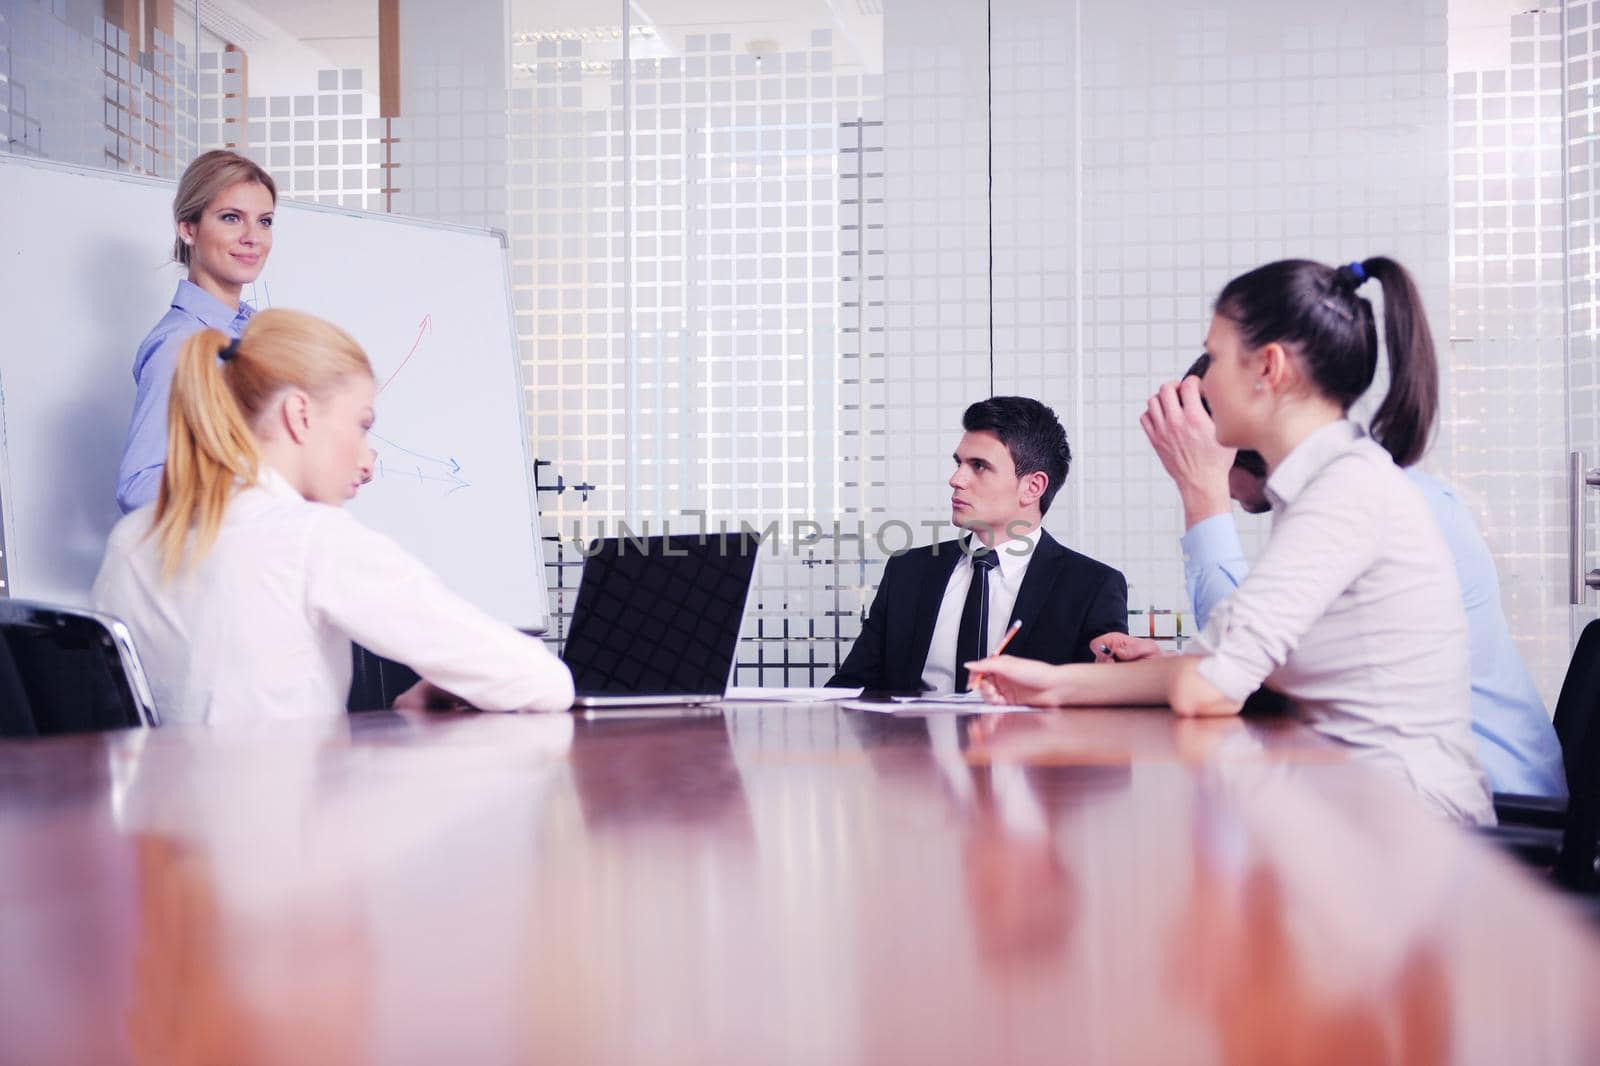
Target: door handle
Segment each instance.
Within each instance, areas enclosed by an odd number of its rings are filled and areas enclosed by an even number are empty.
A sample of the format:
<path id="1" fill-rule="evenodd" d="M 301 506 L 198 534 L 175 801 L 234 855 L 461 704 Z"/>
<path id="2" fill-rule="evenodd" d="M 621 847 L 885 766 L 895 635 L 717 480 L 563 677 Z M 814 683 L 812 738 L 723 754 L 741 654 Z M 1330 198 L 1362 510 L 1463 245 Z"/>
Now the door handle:
<path id="1" fill-rule="evenodd" d="M 1585 489 L 1600 488 L 1600 468 L 1587 469 L 1582 451 L 1572 451 L 1569 456 L 1569 602 L 1573 605 L 1585 604 L 1588 588 L 1600 589 L 1600 569 L 1585 571 L 1587 554 L 1585 520 Z"/>

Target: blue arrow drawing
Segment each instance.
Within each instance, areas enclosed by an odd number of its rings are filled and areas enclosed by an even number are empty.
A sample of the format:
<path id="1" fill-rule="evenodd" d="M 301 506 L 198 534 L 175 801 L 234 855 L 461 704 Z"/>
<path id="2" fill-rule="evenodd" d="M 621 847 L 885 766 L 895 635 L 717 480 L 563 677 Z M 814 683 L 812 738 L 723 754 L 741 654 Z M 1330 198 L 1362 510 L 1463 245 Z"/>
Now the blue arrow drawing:
<path id="1" fill-rule="evenodd" d="M 386 448 L 416 459 L 416 463 L 389 463 L 380 457 L 375 473 L 376 477 L 393 477 L 422 482 L 432 481 L 452 486 L 444 494 L 449 495 L 463 488 L 470 487 L 471 483 L 459 476 L 460 464 L 452 458 L 444 459 L 423 454 L 406 448 L 375 433 L 368 434 Z"/>

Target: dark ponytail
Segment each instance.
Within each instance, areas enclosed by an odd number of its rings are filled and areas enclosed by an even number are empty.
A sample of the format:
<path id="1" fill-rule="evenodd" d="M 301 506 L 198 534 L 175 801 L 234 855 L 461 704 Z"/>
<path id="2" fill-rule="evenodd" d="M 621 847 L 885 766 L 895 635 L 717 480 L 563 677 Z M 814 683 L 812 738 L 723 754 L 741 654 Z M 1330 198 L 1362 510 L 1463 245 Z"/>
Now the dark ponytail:
<path id="1" fill-rule="evenodd" d="M 1390 386 L 1371 423 L 1371 434 L 1402 468 L 1420 460 L 1432 433 L 1438 405 L 1438 368 L 1432 340 L 1416 286 L 1403 266 L 1386 257 L 1375 257 L 1336 268 L 1307 260 L 1285 260 L 1271 263 L 1233 279 L 1216 301 L 1216 312 L 1236 324 L 1249 348 L 1276 342 L 1295 350 L 1317 388 L 1347 411 L 1372 384 L 1377 368 L 1377 331 L 1371 303 L 1356 292 L 1369 277 L 1378 280 L 1383 289 L 1386 345 L 1390 367 Z"/>
<path id="2" fill-rule="evenodd" d="M 1389 451 L 1398 466 L 1407 467 L 1422 459 L 1432 434 L 1438 407 L 1439 374 L 1435 349 L 1419 293 L 1410 274 L 1398 263 L 1385 257 L 1374 257 L 1361 263 L 1366 273 L 1380 282 L 1383 292 L 1385 323 L 1385 341 L 1390 367 L 1390 382 L 1386 395 L 1370 424 L 1373 437 Z"/>

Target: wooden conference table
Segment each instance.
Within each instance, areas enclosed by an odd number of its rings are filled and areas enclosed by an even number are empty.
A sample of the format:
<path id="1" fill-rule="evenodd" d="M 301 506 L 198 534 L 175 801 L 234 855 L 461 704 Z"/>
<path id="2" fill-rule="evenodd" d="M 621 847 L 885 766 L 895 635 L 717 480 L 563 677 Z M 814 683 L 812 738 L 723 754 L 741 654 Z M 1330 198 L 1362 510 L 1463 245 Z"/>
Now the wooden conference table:
<path id="1" fill-rule="evenodd" d="M 207 731 L 167 729 L 0 745 L 0 1059 L 8 1063 L 972 1063 L 976 1062 L 1511 1063 L 1600 1061 L 1600 938 L 1565 902 L 1471 836 L 1435 821 L 1408 793 L 1295 723 L 1274 720 L 1180 721 L 1162 711 L 1079 711 L 1037 716 L 897 718 L 816 705 L 743 705 L 716 716 L 590 721 L 563 716 L 358 715 L 329 724 Z"/>

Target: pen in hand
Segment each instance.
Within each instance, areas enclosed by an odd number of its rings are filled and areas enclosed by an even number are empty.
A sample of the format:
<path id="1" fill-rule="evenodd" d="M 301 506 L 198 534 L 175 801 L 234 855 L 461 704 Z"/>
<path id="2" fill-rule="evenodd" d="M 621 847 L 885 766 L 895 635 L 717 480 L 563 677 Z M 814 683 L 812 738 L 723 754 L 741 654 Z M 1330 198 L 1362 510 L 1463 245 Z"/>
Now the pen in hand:
<path id="1" fill-rule="evenodd" d="M 1011 624 L 999 642 L 992 656 L 1000 656 L 1022 626 L 1022 622 L 1019 618 Z M 982 671 L 972 672 L 969 678 L 969 689 L 976 691 L 983 675 Z"/>

